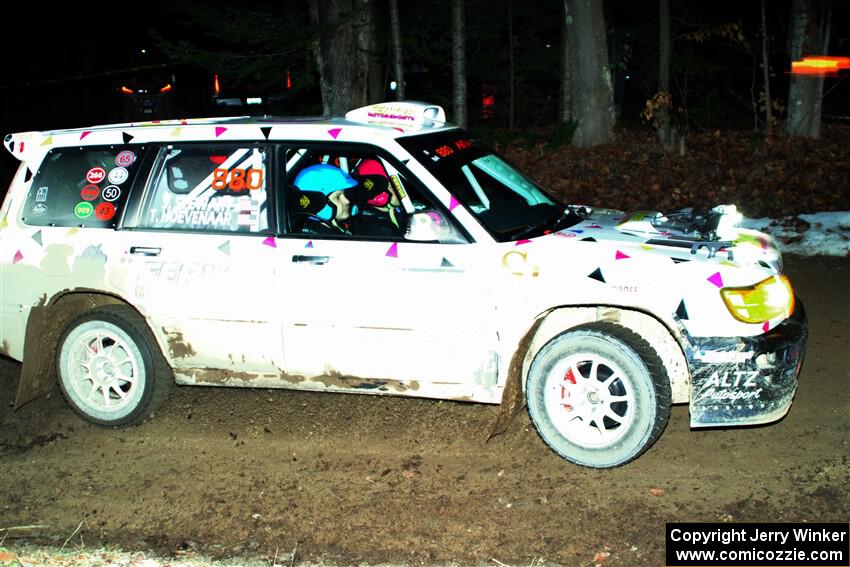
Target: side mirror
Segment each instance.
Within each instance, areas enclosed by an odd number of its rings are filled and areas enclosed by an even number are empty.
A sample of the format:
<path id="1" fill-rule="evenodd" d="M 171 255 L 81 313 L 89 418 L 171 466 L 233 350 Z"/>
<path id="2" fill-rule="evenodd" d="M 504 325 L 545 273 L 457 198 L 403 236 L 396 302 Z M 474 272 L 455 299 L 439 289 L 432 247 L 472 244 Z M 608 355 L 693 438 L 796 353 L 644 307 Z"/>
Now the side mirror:
<path id="1" fill-rule="evenodd" d="M 412 214 L 408 220 L 405 236 L 405 240 L 421 242 L 458 243 L 468 243 L 467 239 L 463 237 L 445 217 L 442 213 L 434 210 L 428 210 Z"/>

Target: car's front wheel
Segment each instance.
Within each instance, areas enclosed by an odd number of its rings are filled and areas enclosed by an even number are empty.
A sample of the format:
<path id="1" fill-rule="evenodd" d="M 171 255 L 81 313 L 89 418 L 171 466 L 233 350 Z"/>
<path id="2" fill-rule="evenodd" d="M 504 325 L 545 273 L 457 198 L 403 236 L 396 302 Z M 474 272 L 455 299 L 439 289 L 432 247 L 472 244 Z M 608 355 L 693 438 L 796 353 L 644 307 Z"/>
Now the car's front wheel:
<path id="1" fill-rule="evenodd" d="M 589 467 L 604 468 L 619 466 L 637 457 L 656 441 L 665 427 L 670 415 L 671 391 L 669 380 L 662 362 L 650 345 L 637 334 L 621 326 L 610 323 L 595 323 L 572 329 L 554 338 L 539 351 L 532 362 L 526 386 L 529 413 L 542 438 L 550 447 L 567 460 Z"/>
<path id="2" fill-rule="evenodd" d="M 90 311 L 72 320 L 67 326 L 59 343 L 57 362 L 59 384 L 66 399 L 73 409 L 84 418 L 100 425 L 117 426 L 137 424 L 149 416 L 167 398 L 172 382 L 171 373 L 143 320 L 132 309 L 121 306 L 109 306 Z"/>

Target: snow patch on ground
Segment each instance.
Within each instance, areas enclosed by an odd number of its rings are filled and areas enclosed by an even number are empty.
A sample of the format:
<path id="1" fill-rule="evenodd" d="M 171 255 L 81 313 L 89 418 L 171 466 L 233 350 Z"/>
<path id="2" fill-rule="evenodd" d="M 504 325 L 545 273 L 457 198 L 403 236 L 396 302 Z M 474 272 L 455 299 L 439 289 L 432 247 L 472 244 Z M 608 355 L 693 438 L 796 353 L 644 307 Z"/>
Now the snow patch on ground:
<path id="1" fill-rule="evenodd" d="M 839 212 L 823 212 L 811 214 L 802 214 L 792 217 L 785 217 L 781 219 L 759 218 L 746 218 L 740 223 L 741 227 L 762 231 L 774 237 L 782 253 L 786 253 L 810 256 L 823 255 L 829 256 L 850 257 L 850 210 Z"/>

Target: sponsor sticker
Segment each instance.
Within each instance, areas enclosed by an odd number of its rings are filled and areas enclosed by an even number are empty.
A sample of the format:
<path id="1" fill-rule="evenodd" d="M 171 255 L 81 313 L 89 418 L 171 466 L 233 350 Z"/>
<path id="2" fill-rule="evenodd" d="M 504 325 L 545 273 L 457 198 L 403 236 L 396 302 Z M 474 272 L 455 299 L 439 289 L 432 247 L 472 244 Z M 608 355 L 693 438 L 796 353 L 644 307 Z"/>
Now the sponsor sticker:
<path id="1" fill-rule="evenodd" d="M 128 150 L 120 152 L 116 157 L 115 162 L 116 166 L 123 167 L 127 167 L 133 164 L 136 160 L 136 156 L 134 152 Z"/>
<path id="2" fill-rule="evenodd" d="M 128 170 L 123 167 L 116 167 L 109 172 L 108 179 L 110 183 L 116 185 L 120 185 L 128 179 L 129 175 Z"/>
<path id="3" fill-rule="evenodd" d="M 75 206 L 74 211 L 75 216 L 79 218 L 87 218 L 91 216 L 94 210 L 94 208 L 91 203 L 86 201 L 82 201 Z"/>
<path id="4" fill-rule="evenodd" d="M 95 214 L 98 219 L 104 221 L 111 220 L 114 216 L 116 211 L 115 207 L 112 203 L 106 202 L 101 202 L 95 209 Z"/>
<path id="5" fill-rule="evenodd" d="M 48 196 L 48 187 L 44 186 L 38 188 L 35 199 L 36 203 L 42 203 L 46 201 Z"/>
<path id="6" fill-rule="evenodd" d="M 105 201 L 113 202 L 119 198 L 121 194 L 120 188 L 114 185 L 109 185 L 103 189 L 102 196 Z"/>
<path id="7" fill-rule="evenodd" d="M 86 179 L 89 183 L 93 184 L 97 184 L 104 180 L 106 176 L 106 172 L 104 168 L 100 167 L 93 167 L 88 171 L 86 175 Z"/>
<path id="8" fill-rule="evenodd" d="M 42 216 L 46 214 L 47 210 L 46 205 L 40 203 L 35 205 L 31 209 L 31 214 L 34 216 Z"/>
<path id="9" fill-rule="evenodd" d="M 93 184 L 89 184 L 82 188 L 80 194 L 82 199 L 86 201 L 92 201 L 98 198 L 100 194 L 100 190 L 98 186 Z"/>

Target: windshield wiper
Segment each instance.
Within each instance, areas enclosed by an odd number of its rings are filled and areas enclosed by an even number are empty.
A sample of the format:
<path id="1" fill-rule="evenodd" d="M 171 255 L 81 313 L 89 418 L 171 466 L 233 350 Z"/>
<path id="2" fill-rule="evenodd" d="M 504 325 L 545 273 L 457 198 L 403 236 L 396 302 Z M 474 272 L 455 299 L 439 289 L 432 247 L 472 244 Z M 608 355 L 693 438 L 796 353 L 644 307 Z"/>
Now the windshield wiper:
<path id="1" fill-rule="evenodd" d="M 553 232 L 572 226 L 579 221 L 581 217 L 569 209 L 565 209 L 556 217 L 547 218 L 540 222 L 530 224 L 510 234 L 507 240 L 514 240 L 534 235 L 539 231 L 541 233 L 545 230 L 549 230 Z"/>

